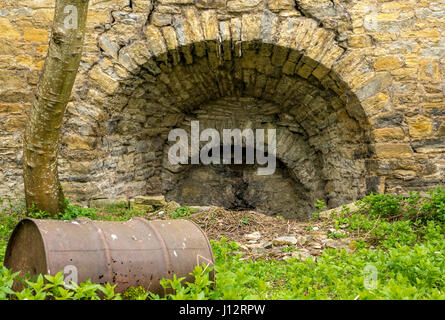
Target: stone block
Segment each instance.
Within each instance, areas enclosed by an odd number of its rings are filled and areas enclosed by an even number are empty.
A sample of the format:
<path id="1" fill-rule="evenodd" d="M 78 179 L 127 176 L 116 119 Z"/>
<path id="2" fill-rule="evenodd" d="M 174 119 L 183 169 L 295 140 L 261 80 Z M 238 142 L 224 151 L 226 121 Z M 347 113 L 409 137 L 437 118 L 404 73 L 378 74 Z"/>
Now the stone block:
<path id="1" fill-rule="evenodd" d="M 228 0 L 227 3 L 227 10 L 230 12 L 244 12 L 252 10 L 261 6 L 264 6 L 263 0 Z"/>
<path id="2" fill-rule="evenodd" d="M 128 208 L 128 199 L 126 198 L 104 198 L 102 199 L 93 199 L 89 201 L 89 207 L 92 208 L 102 209 L 106 208 L 115 207 Z"/>
<path id="3" fill-rule="evenodd" d="M 199 8 L 209 9 L 224 8 L 226 5 L 227 0 L 196 0 L 195 5 Z"/>
<path id="4" fill-rule="evenodd" d="M 390 127 L 388 128 L 382 128 L 373 130 L 373 134 L 376 141 L 399 140 L 403 140 L 405 137 L 405 135 L 401 127 Z"/>
<path id="5" fill-rule="evenodd" d="M 156 196 L 137 196 L 130 200 L 130 204 L 133 205 L 147 205 L 152 206 L 156 208 L 164 207 L 167 203 L 164 196 L 162 195 L 158 195 Z"/>
<path id="6" fill-rule="evenodd" d="M 118 81 L 109 75 L 104 72 L 99 66 L 100 65 L 96 65 L 90 73 L 90 77 L 98 83 L 105 92 L 109 94 L 113 94 L 119 86 L 119 85 Z"/>
<path id="7" fill-rule="evenodd" d="M 376 143 L 375 148 L 375 152 L 377 157 L 380 158 L 393 159 L 410 158 L 414 155 L 413 154 L 411 147 L 409 144 L 390 144 Z"/>
<path id="8" fill-rule="evenodd" d="M 289 10 L 294 8 L 295 4 L 293 0 L 268 0 L 268 8 L 272 11 Z"/>
<path id="9" fill-rule="evenodd" d="M 0 39 L 5 39 L 12 40 L 16 41 L 21 39 L 22 38 L 21 34 L 17 29 L 17 27 L 12 24 L 9 19 L 0 17 Z"/>
<path id="10" fill-rule="evenodd" d="M 408 124 L 409 132 L 411 137 L 415 139 L 420 139 L 430 137 L 432 134 L 432 130 L 433 126 L 432 121 L 431 119 L 423 116 L 415 116 L 417 117 L 407 118 L 406 121 Z"/>
<path id="11" fill-rule="evenodd" d="M 374 65 L 374 69 L 377 71 L 381 71 L 397 69 L 402 67 L 403 66 L 403 62 L 399 57 L 393 56 L 386 56 L 384 57 L 380 57 L 375 60 Z"/>

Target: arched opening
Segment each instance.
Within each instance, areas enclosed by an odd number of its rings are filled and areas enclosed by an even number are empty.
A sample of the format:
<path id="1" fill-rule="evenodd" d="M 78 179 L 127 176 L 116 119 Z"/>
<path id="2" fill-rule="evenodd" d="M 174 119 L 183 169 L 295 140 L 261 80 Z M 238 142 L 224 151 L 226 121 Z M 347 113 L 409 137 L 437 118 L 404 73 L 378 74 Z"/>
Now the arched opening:
<path id="1" fill-rule="evenodd" d="M 102 139 L 103 163 L 107 163 L 107 158 L 119 156 L 122 161 L 107 178 L 114 189 L 101 191 L 124 194 L 129 197 L 144 194 L 163 193 L 168 199 L 191 205 L 220 205 L 234 209 L 253 208 L 270 214 L 303 219 L 313 211 L 316 200 L 324 200 L 330 207 L 354 200 L 366 193 L 366 161 L 369 157 L 369 144 L 368 123 L 356 97 L 332 70 L 296 50 L 260 41 L 241 42 L 237 43 L 206 41 L 183 46 L 146 59 L 133 53 L 130 64 L 139 59 L 137 70 L 121 84 L 111 101 L 105 133 Z M 168 132 L 176 128 L 187 128 L 191 121 L 199 121 L 202 128 L 229 129 L 246 129 L 273 128 L 277 130 L 277 157 L 279 165 L 274 175 L 260 180 L 254 177 L 255 165 L 226 168 L 219 166 L 186 166 L 178 170 L 167 163 Z"/>

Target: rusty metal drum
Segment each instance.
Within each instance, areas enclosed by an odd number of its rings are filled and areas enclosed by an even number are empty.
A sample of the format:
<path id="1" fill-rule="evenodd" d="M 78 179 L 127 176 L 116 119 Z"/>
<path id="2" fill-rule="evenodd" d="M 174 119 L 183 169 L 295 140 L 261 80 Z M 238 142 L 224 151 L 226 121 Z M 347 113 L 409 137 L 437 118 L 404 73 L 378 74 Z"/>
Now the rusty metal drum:
<path id="1" fill-rule="evenodd" d="M 75 272 L 78 283 L 89 279 L 94 283 L 105 284 L 103 283 L 117 284 L 115 292 L 123 292 L 129 287 L 141 286 L 155 293 L 162 294 L 163 290 L 159 283 L 162 278 L 170 278 L 175 274 L 179 277 L 186 277 L 186 281 L 193 281 L 191 273 L 197 265 L 213 266 L 214 259 L 209 240 L 201 228 L 192 221 L 184 220 L 163 220 L 149 221 L 142 218 L 134 218 L 124 222 L 104 221 L 95 221 L 85 218 L 70 221 L 25 219 L 20 222 L 13 231 L 7 247 L 4 263 L 6 267 L 32 275 L 39 274 L 49 274 L 54 275 L 60 271 Z"/>

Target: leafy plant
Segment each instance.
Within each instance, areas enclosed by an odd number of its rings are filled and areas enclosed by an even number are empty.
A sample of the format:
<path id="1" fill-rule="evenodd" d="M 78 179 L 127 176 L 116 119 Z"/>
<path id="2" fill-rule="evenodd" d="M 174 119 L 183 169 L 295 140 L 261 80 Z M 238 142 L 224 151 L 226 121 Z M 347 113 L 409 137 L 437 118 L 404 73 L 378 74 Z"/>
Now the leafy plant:
<path id="1" fill-rule="evenodd" d="M 423 202 L 420 208 L 420 213 L 421 211 L 422 215 L 423 220 L 435 220 L 445 224 L 445 187 L 438 186 L 436 189 L 429 191 L 429 196 L 428 200 Z"/>
<path id="2" fill-rule="evenodd" d="M 327 207 L 324 201 L 322 200 L 317 200 L 315 207 L 317 208 L 317 212 L 312 213 L 313 219 L 318 220 L 319 218 L 320 212 L 327 208 Z"/>
<path id="3" fill-rule="evenodd" d="M 245 217 L 246 218 L 242 218 L 240 221 L 240 224 L 243 226 L 245 226 L 249 224 L 249 218 Z"/>
<path id="4" fill-rule="evenodd" d="M 438 186 L 425 197 L 413 192 L 407 197 L 373 194 L 359 201 L 357 212 L 344 207 L 328 221 L 334 225 L 336 231 L 330 234 L 341 234 L 340 229 L 344 230 L 355 239 L 351 245 L 352 252 L 341 249 L 326 249 L 315 259 L 308 258 L 302 261 L 297 256 L 283 261 L 271 260 L 250 260 L 241 253 L 239 244 L 223 238 L 219 241 L 211 241 L 215 260 L 215 266 L 198 265 L 192 273 L 193 281 L 188 282 L 182 277 L 176 275 L 169 279 L 163 279 L 161 283 L 166 295 L 159 296 L 141 287 L 129 288 L 122 296 L 114 292 L 115 287 L 108 284 L 102 285 L 87 282 L 66 287 L 62 273 L 52 276 L 23 277 L 23 289 L 17 292 L 12 289 L 13 281 L 19 279 L 17 274 L 0 265 L 0 299 L 95 299 L 302 299 L 445 299 L 445 251 L 443 210 L 445 201 L 444 188 Z M 24 209 L 9 207 L 0 216 L 0 255 L 13 228 L 24 215 Z M 376 284 L 371 288 L 366 286 L 367 275 L 364 271 L 370 264 L 376 272 Z M 171 217 L 182 218 L 192 214 L 187 206 L 174 211 Z M 122 207 L 122 212 L 114 214 L 113 218 L 120 219 L 135 213 Z M 88 215 L 80 209 L 68 217 Z M 291 247 L 282 250 L 291 251 Z M 214 271 L 214 280 L 210 277 Z"/>
<path id="5" fill-rule="evenodd" d="M 402 197 L 391 194 L 377 194 L 373 193 L 360 201 L 358 201 L 359 207 L 373 217 L 381 216 L 385 218 L 396 218 L 401 216 L 402 212 Z"/>
<path id="6" fill-rule="evenodd" d="M 92 219 L 96 219 L 96 210 L 91 208 L 83 208 L 78 206 L 74 206 L 70 205 L 68 201 L 66 201 L 66 208 L 64 212 L 58 214 L 57 218 L 61 220 L 72 220 L 80 217 L 84 217 Z"/>
<path id="7" fill-rule="evenodd" d="M 178 219 L 187 217 L 191 215 L 192 214 L 192 210 L 191 208 L 187 206 L 182 206 L 184 207 L 179 207 L 177 208 L 173 211 L 169 212 L 169 217 L 172 219 Z"/>
<path id="8" fill-rule="evenodd" d="M 122 298 L 125 300 L 147 300 L 148 296 L 149 298 L 149 293 L 141 286 L 137 286 L 139 287 L 130 287 L 123 293 Z"/>

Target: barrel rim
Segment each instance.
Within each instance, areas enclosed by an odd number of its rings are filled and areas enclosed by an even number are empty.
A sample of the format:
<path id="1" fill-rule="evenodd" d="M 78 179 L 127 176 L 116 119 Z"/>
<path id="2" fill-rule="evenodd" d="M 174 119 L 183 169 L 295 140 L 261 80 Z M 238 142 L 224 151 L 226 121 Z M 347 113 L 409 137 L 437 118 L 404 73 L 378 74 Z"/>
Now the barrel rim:
<path id="1" fill-rule="evenodd" d="M 44 248 L 45 262 L 45 268 L 44 272 L 48 273 L 49 259 L 48 255 L 47 244 L 43 235 L 40 229 L 38 222 L 40 220 L 27 217 L 20 220 L 14 229 L 8 241 L 8 244 L 5 253 L 4 260 L 4 264 L 7 268 L 11 268 L 11 266 L 8 266 L 8 259 L 11 255 L 12 246 L 17 235 L 19 231 L 23 227 L 25 223 L 32 223 L 35 227 L 37 230 L 41 240 Z"/>
<path id="2" fill-rule="evenodd" d="M 209 239 L 207 235 L 201 227 L 195 222 L 191 220 L 182 219 L 178 219 L 181 220 L 186 221 L 191 223 L 197 227 L 203 235 L 206 240 L 210 253 L 211 258 L 212 260 L 213 266 L 215 265 L 215 261 L 212 247 Z"/>

